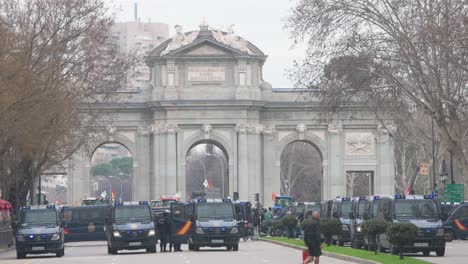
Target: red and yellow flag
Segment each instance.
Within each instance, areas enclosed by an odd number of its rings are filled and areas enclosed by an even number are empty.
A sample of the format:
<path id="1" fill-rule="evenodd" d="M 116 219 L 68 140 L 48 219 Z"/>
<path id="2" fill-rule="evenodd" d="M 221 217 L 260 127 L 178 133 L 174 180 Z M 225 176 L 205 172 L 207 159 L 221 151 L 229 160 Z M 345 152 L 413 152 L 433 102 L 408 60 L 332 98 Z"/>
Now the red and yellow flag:
<path id="1" fill-rule="evenodd" d="M 454 221 L 457 228 L 458 229 L 462 231 L 464 231 L 468 230 L 468 228 L 461 223 L 460 220 L 456 219 Z"/>
<path id="2" fill-rule="evenodd" d="M 192 224 L 192 222 L 191 221 L 187 221 L 176 233 L 176 235 L 186 235 L 191 228 Z"/>

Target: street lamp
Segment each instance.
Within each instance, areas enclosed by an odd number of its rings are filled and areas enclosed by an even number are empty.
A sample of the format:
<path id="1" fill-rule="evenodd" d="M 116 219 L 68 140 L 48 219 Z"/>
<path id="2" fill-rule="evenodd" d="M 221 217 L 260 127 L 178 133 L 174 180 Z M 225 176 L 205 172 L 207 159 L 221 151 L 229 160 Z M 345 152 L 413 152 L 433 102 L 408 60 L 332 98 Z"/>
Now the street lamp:
<path id="1" fill-rule="evenodd" d="M 442 171 L 440 176 L 441 178 L 442 183 L 443 181 L 444 186 L 445 186 L 447 179 L 448 173 L 447 173 L 445 160 L 443 160 L 442 163 Z"/>
<path id="2" fill-rule="evenodd" d="M 219 156 L 208 153 L 205 154 L 208 156 L 213 156 L 215 157 L 220 161 L 221 165 L 221 176 L 222 180 L 221 197 L 224 198 L 225 196 L 225 192 L 224 179 L 225 181 L 224 176 L 225 176 L 224 173 L 224 162 Z"/>

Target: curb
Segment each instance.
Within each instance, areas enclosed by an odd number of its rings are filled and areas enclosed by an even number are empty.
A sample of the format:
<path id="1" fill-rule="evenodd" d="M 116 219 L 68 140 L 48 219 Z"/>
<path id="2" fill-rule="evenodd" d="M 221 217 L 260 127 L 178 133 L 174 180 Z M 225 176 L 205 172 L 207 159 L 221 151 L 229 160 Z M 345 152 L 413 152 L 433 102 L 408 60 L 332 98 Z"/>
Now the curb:
<path id="1" fill-rule="evenodd" d="M 380 263 L 376 262 L 359 258 L 340 254 L 326 252 L 322 251 L 322 255 L 325 256 L 332 258 L 341 260 L 355 263 L 360 264 L 378 264 Z M 308 249 L 306 247 L 298 246 L 285 243 L 277 241 L 275 241 L 264 239 L 259 239 L 262 241 L 290 248 L 300 250 Z"/>

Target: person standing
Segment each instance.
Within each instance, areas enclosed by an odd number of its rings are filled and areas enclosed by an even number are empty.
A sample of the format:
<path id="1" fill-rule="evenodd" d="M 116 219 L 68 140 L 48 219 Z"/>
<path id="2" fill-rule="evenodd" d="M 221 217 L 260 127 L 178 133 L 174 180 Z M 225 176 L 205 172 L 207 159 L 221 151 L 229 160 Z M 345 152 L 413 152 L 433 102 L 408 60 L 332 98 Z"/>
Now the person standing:
<path id="1" fill-rule="evenodd" d="M 169 213 L 165 211 L 164 211 L 162 215 L 160 216 L 158 220 L 157 225 L 159 231 L 160 241 L 160 251 L 162 252 L 166 252 L 168 248 L 166 248 L 169 238 L 170 227 L 169 224 Z"/>
<path id="2" fill-rule="evenodd" d="M 306 219 L 302 222 L 302 226 L 304 230 L 304 242 L 308 249 L 309 255 L 304 261 L 304 264 L 309 263 L 319 264 L 319 258 L 322 254 L 321 249 L 322 249 L 320 227 L 320 212 L 307 212 Z"/>

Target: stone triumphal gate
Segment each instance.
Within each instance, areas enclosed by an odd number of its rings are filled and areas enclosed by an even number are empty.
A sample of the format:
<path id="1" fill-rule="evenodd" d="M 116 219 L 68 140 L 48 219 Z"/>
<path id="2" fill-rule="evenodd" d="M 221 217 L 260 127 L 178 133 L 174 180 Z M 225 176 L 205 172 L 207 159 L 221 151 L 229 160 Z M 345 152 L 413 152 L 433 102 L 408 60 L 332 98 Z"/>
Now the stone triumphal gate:
<path id="1" fill-rule="evenodd" d="M 340 118 L 329 124 L 319 123 L 319 112 L 324 110 L 316 106 L 297 102 L 297 92 L 274 89 L 262 77 L 262 68 L 268 56 L 251 43 L 233 34 L 232 30 L 225 32 L 210 29 L 206 26 L 200 26 L 200 30 L 184 33 L 178 27 L 176 35 L 156 48 L 146 60 L 151 74 L 150 86 L 140 91 L 126 91 L 123 97 L 132 92 L 132 97 L 124 102 L 102 105 L 114 121 L 108 128 L 108 141 L 96 142 L 95 147 L 107 142 L 117 142 L 128 148 L 134 158 L 133 179 L 133 200 L 157 199 L 160 195 L 182 193 L 182 199 L 186 199 L 186 157 L 189 150 L 198 143 L 212 143 L 224 151 L 228 161 L 228 194 L 239 191 L 241 199 L 253 200 L 255 193 L 259 192 L 261 200 L 268 204 L 272 203 L 270 197 L 273 192 L 280 193 L 280 158 L 282 150 L 290 143 L 298 141 L 308 142 L 318 149 L 322 158 L 322 199 L 346 194 L 346 173 L 350 171 L 366 171 L 372 173 L 371 190 L 376 193 L 389 194 L 394 193 L 394 164 L 392 143 L 386 130 L 374 118 Z M 82 150 L 75 154 L 68 173 L 68 203 L 74 203 L 91 194 L 90 164 L 92 152 Z"/>

